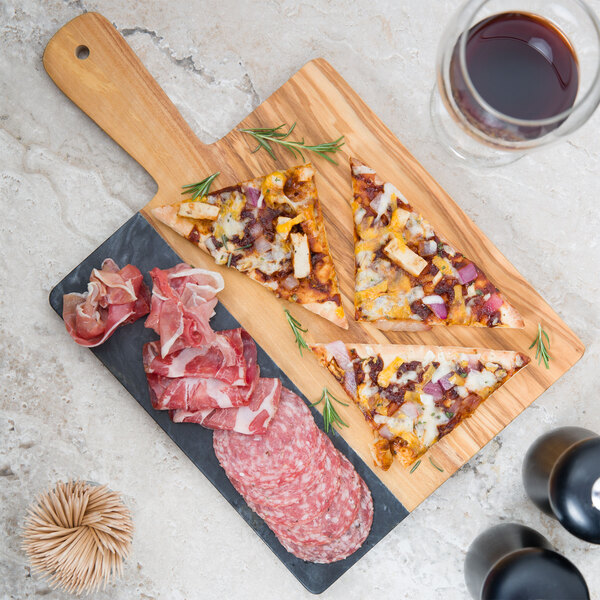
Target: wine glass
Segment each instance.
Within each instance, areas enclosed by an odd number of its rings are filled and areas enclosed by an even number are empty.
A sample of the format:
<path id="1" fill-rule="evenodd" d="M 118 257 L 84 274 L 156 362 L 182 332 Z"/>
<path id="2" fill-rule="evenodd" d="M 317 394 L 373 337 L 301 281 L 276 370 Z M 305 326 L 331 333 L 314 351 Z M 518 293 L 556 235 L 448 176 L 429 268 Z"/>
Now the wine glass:
<path id="1" fill-rule="evenodd" d="M 468 0 L 451 19 L 439 44 L 437 63 L 437 80 L 431 95 L 430 110 L 435 132 L 442 143 L 454 156 L 482 166 L 496 166 L 510 163 L 532 150 L 565 138 L 585 123 L 600 103 L 600 20 L 583 0 Z M 556 94 L 573 93 L 566 106 L 532 107 L 526 105 L 528 101 L 534 101 L 526 86 L 545 72 L 557 72 L 557 59 L 567 59 L 570 52 L 574 57 L 570 80 L 558 79 Z M 512 55 L 499 45 L 498 56 L 494 56 L 494 47 L 481 31 L 488 24 L 504 27 L 503 42 L 514 39 L 510 32 L 511 21 L 503 15 L 513 15 L 512 25 L 521 27 L 520 37 Z M 514 15 L 531 20 L 532 34 L 528 37 L 522 23 Z M 533 79 L 521 73 L 521 80 L 513 72 L 522 69 L 533 69 Z M 536 59 L 543 68 L 528 65 L 527 58 Z M 538 99 L 544 104 L 553 94 L 542 94 Z M 476 80 L 483 72 L 483 79 Z M 511 111 L 506 110 L 507 101 Z"/>

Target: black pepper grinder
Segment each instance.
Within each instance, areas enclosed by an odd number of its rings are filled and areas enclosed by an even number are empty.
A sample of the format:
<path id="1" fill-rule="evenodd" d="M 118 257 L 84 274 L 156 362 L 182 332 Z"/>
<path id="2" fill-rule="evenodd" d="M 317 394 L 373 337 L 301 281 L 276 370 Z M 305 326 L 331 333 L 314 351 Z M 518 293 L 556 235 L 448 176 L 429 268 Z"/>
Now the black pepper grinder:
<path id="1" fill-rule="evenodd" d="M 555 518 L 571 533 L 581 539 L 591 543 L 600 544 L 600 436 L 589 430 L 578 427 L 562 427 L 540 437 L 530 448 L 526 455 L 523 467 L 523 480 L 526 492 L 530 498 L 542 511 Z"/>
<path id="2" fill-rule="evenodd" d="M 471 596 L 476 600 L 576 600 L 590 600 L 589 591 L 581 573 L 571 562 L 556 552 L 547 539 L 531 528 L 514 523 L 505 523 L 490 528 L 478 536 L 470 546 L 465 559 L 465 581 Z"/>

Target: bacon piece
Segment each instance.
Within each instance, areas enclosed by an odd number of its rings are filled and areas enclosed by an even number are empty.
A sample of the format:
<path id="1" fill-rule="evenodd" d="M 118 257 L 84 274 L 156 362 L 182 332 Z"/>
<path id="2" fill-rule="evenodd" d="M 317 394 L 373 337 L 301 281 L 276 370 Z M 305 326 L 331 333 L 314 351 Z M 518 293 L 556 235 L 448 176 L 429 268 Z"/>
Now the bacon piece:
<path id="1" fill-rule="evenodd" d="M 63 317 L 67 331 L 78 344 L 88 347 L 95 347 L 106 341 L 119 326 L 132 323 L 149 312 L 150 293 L 143 281 L 143 276 L 137 267 L 129 264 L 120 269 L 112 259 L 106 258 L 102 264 L 101 269 L 93 269 L 91 273 L 87 293 L 71 293 L 63 295 Z"/>
<path id="2" fill-rule="evenodd" d="M 224 283 L 220 274 L 202 269 L 195 269 L 183 262 L 170 269 L 163 270 L 156 268 L 149 272 L 153 280 L 152 302 L 149 316 L 146 320 L 145 326 L 155 331 L 160 337 L 161 357 L 165 357 L 169 354 L 190 346 L 197 347 L 212 343 L 216 336 L 209 323 L 217 303 L 216 294 L 223 289 Z"/>
<path id="3" fill-rule="evenodd" d="M 171 419 L 177 423 L 184 422 L 197 423 L 211 429 L 229 430 L 248 435 L 264 435 L 278 408 L 282 386 L 279 379 L 260 378 L 249 405 L 237 408 L 207 409 L 197 411 L 175 410 L 170 412 Z"/>

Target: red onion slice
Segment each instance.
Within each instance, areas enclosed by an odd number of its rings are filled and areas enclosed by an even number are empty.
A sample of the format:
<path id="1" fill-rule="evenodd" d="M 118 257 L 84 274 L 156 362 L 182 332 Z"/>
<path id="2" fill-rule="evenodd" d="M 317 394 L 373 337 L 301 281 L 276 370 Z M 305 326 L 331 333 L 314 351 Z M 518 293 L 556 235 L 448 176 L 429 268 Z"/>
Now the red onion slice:
<path id="1" fill-rule="evenodd" d="M 439 383 L 434 383 L 430 381 L 423 387 L 423 392 L 433 396 L 434 400 L 440 400 L 443 396 L 443 391 Z"/>
<path id="2" fill-rule="evenodd" d="M 471 357 L 470 357 L 468 361 L 468 365 L 467 374 L 470 370 L 474 370 L 479 371 L 479 367 L 481 366 L 479 359 Z"/>
<path id="3" fill-rule="evenodd" d="M 394 439 L 395 436 L 392 434 L 387 425 L 384 424 L 378 431 L 379 435 L 385 439 L 390 440 Z"/>
<path id="4" fill-rule="evenodd" d="M 299 286 L 299 281 L 292 275 L 290 275 L 284 279 L 282 283 L 283 287 L 284 287 L 288 290 L 292 290 Z"/>
<path id="5" fill-rule="evenodd" d="M 248 187 L 245 192 L 246 196 L 247 203 L 251 206 L 255 207 L 258 205 L 258 201 L 260 196 L 260 191 L 254 188 Z"/>
<path id="6" fill-rule="evenodd" d="M 477 270 L 473 263 L 469 263 L 469 264 L 457 270 L 459 282 L 463 285 L 467 284 L 473 281 L 477 278 Z"/>
<path id="7" fill-rule="evenodd" d="M 259 237 L 263 232 L 263 228 L 260 222 L 255 222 L 250 226 L 249 231 L 250 235 L 255 239 Z"/>
<path id="8" fill-rule="evenodd" d="M 419 411 L 418 407 L 415 403 L 411 402 L 407 402 L 401 405 L 400 409 L 407 417 L 415 419 L 419 416 Z"/>
<path id="9" fill-rule="evenodd" d="M 430 308 L 438 318 L 443 319 L 447 318 L 447 308 L 442 297 L 438 295 L 430 295 L 422 298 L 422 302 Z"/>
<path id="10" fill-rule="evenodd" d="M 485 303 L 483 306 L 484 310 L 490 313 L 497 311 L 503 304 L 503 299 L 499 295 L 494 293 Z"/>
<path id="11" fill-rule="evenodd" d="M 447 318 L 448 313 L 447 308 L 445 304 L 434 304 L 430 305 L 431 309 L 438 318 L 442 320 Z"/>
<path id="12" fill-rule="evenodd" d="M 438 380 L 438 382 L 437 382 L 444 391 L 447 391 L 451 389 L 455 385 L 450 381 L 450 377 L 454 374 L 451 372 L 446 375 Z"/>
<path id="13" fill-rule="evenodd" d="M 254 245 L 255 248 L 258 253 L 262 253 L 266 252 L 270 250 L 271 246 L 270 242 L 263 237 L 261 236 L 255 240 Z"/>
<path id="14" fill-rule="evenodd" d="M 357 389 L 354 368 L 347 351 L 346 347 L 342 341 L 340 340 L 330 343 L 325 346 L 335 359 L 338 364 L 345 372 L 345 382 L 348 390 L 355 398 Z"/>
<path id="15" fill-rule="evenodd" d="M 375 221 L 379 221 L 384 213 L 386 212 L 389 206 L 389 197 L 384 193 L 380 193 L 370 204 L 371 208 L 377 212 L 375 219 Z"/>

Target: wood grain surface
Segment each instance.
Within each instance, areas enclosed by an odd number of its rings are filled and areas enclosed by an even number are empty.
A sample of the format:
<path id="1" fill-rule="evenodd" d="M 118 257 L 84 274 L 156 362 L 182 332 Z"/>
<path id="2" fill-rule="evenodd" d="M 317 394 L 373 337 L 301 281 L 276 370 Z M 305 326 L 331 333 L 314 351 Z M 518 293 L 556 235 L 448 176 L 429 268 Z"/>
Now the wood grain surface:
<path id="1" fill-rule="evenodd" d="M 221 272 L 227 285 L 219 298 L 311 401 L 318 399 L 324 386 L 342 400 L 345 392 L 309 352 L 301 359 L 282 310 L 287 307 L 309 330 L 310 341 L 327 342 L 339 339 L 348 342 L 456 345 L 472 347 L 517 350 L 531 355 L 527 348 L 535 336 L 538 323 L 542 322 L 552 341 L 552 358 L 549 371 L 533 362 L 486 401 L 468 421 L 434 445 L 413 475 L 396 463 L 388 472 L 372 468 L 409 511 L 418 505 L 582 357 L 584 347 L 581 341 L 465 214 L 329 64 L 321 58 L 308 63 L 241 123 L 239 127 L 269 127 L 297 121 L 296 134 L 313 144 L 346 136 L 343 151 L 335 155 L 337 166 L 317 156 L 309 156 L 317 170 L 316 181 L 326 220 L 327 233 L 339 279 L 344 306 L 351 325 L 347 332 L 296 305 L 279 300 L 267 290 L 235 270 L 216 266 L 211 257 L 151 218 L 150 208 L 180 200 L 181 185 L 199 180 L 216 171 L 221 172 L 214 189 L 298 164 L 286 150 L 276 147 L 277 163 L 264 152 L 251 154 L 252 140 L 235 129 L 210 146 L 201 143 L 113 25 L 98 13 L 86 13 L 67 24 L 50 40 L 44 55 L 44 67 L 60 89 L 148 171 L 158 183 L 158 194 L 141 211 L 185 262 Z M 348 160 L 352 155 L 375 169 L 383 179 L 393 182 L 409 200 L 449 241 L 480 266 L 524 317 L 524 330 L 441 327 L 422 333 L 385 333 L 353 319 L 354 261 L 351 209 L 351 184 Z M 337 409 L 350 427 L 339 432 L 371 467 L 369 444 L 371 433 L 358 408 L 352 405 Z M 76 58 L 79 45 L 90 49 L 87 59 Z M 428 459 L 428 455 L 445 471 L 437 471 Z"/>

